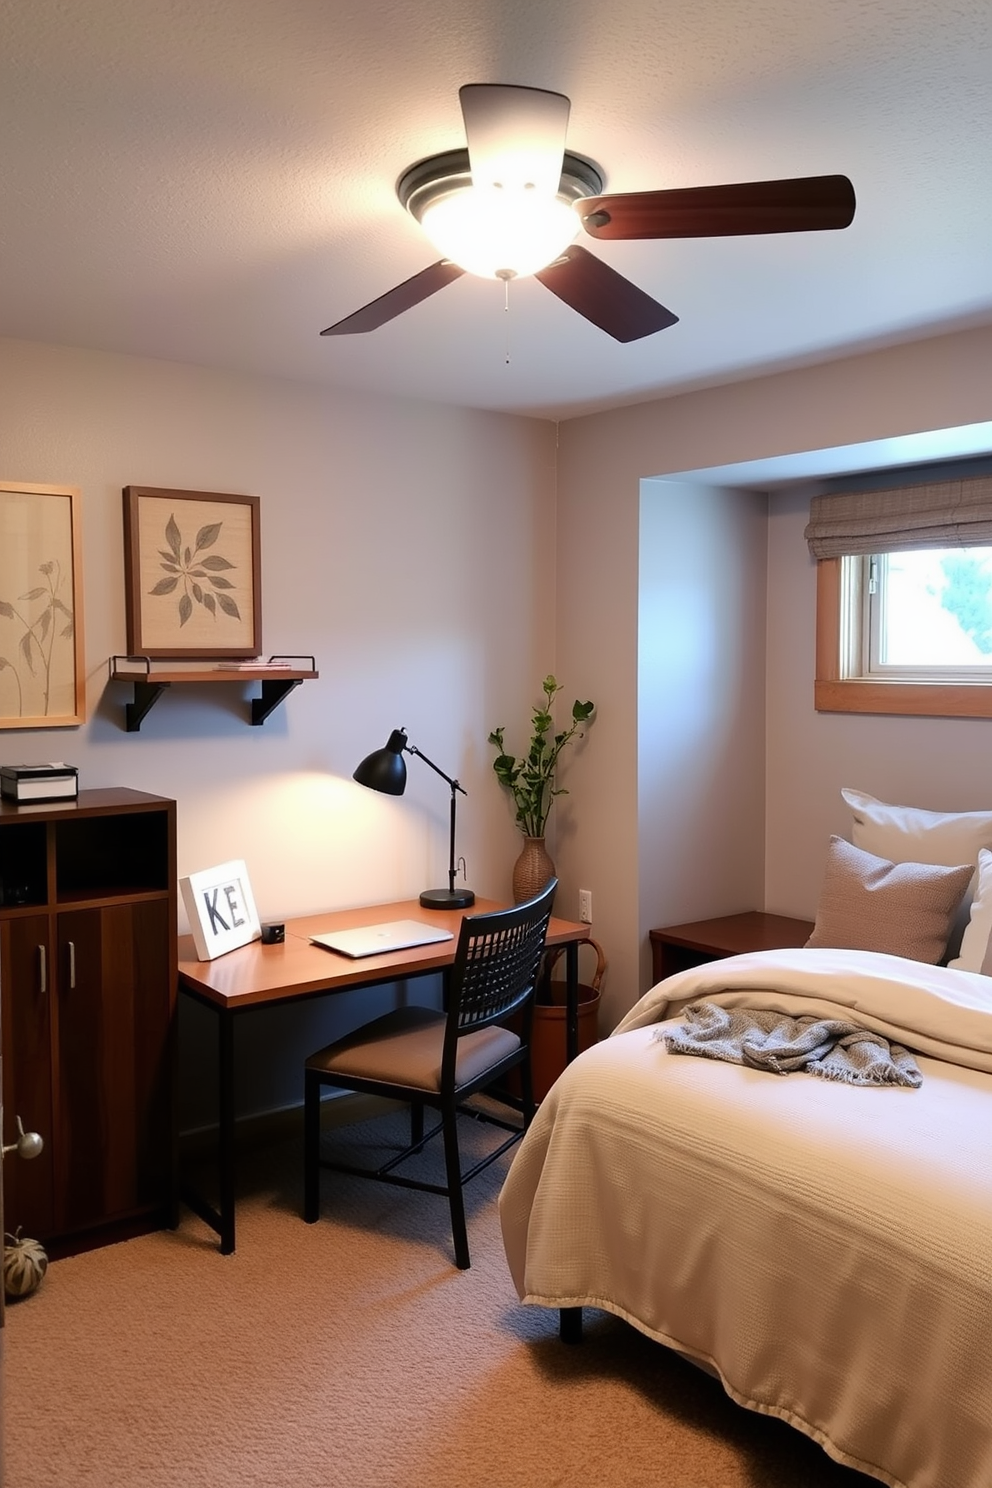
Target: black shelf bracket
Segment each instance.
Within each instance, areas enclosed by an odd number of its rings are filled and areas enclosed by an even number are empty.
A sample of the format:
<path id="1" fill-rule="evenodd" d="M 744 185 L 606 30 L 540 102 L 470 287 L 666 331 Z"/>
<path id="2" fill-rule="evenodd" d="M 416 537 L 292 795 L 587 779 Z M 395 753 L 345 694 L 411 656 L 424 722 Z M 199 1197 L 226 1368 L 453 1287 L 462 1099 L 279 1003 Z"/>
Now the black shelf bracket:
<path id="1" fill-rule="evenodd" d="M 303 678 L 274 678 L 261 681 L 262 695 L 251 700 L 251 714 L 250 721 L 253 726 L 261 725 L 271 713 L 293 689 L 301 685 Z"/>
<path id="2" fill-rule="evenodd" d="M 155 682 L 136 680 L 134 684 L 134 698 L 132 702 L 125 703 L 126 731 L 133 732 L 140 730 L 141 724 L 147 713 L 162 694 L 171 684 L 164 682 Z"/>

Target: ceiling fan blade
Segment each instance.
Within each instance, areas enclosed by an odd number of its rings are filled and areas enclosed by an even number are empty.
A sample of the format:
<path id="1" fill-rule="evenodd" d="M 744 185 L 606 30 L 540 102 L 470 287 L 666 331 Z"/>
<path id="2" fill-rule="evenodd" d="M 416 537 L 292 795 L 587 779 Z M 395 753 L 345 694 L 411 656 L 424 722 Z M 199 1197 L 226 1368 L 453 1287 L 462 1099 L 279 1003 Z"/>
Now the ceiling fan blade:
<path id="1" fill-rule="evenodd" d="M 570 105 L 567 96 L 544 90 L 506 85 L 472 84 L 461 87 L 459 92 L 474 185 L 519 189 L 529 185 L 553 197 L 559 189 Z"/>
<path id="2" fill-rule="evenodd" d="M 599 196 L 575 204 L 587 231 L 597 239 L 653 239 L 725 236 L 839 229 L 847 227 L 854 217 L 856 199 L 852 183 L 843 175 L 827 176 Z"/>
<path id="3" fill-rule="evenodd" d="M 600 259 L 583 248 L 573 245 L 560 258 L 534 276 L 560 299 L 581 315 L 620 342 L 636 340 L 676 324 L 679 318 Z"/>
<path id="4" fill-rule="evenodd" d="M 408 279 L 341 321 L 320 332 L 322 336 L 370 332 L 398 316 L 432 295 L 463 274 L 464 270 L 448 260 L 442 260 Z"/>

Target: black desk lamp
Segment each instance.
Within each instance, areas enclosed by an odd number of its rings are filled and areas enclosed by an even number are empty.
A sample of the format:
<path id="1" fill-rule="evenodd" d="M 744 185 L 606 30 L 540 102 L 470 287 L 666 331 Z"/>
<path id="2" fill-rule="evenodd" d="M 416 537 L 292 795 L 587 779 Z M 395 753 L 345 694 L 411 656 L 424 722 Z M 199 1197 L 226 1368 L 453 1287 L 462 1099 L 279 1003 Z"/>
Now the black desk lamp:
<path id="1" fill-rule="evenodd" d="M 416 747 L 409 745 L 405 730 L 392 731 L 386 746 L 368 755 L 355 770 L 353 778 L 362 785 L 385 794 L 402 795 L 406 788 L 407 771 L 403 751 L 420 758 L 448 783 L 451 791 L 450 806 L 449 888 L 426 890 L 421 893 L 419 901 L 422 906 L 433 909 L 455 909 L 471 906 L 475 901 L 474 891 L 466 888 L 455 889 L 456 863 L 455 854 L 456 792 L 467 793 L 457 780 L 450 777 Z"/>

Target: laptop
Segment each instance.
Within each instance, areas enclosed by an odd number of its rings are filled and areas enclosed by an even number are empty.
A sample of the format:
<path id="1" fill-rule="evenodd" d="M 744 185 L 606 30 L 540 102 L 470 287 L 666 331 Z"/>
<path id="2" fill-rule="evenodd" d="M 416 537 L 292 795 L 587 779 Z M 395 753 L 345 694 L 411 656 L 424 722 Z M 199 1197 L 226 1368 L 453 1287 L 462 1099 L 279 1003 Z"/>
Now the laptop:
<path id="1" fill-rule="evenodd" d="M 454 939 L 452 932 L 417 920 L 400 920 L 374 924 L 320 934 L 311 937 L 312 944 L 355 958 L 384 954 L 400 950 Z"/>

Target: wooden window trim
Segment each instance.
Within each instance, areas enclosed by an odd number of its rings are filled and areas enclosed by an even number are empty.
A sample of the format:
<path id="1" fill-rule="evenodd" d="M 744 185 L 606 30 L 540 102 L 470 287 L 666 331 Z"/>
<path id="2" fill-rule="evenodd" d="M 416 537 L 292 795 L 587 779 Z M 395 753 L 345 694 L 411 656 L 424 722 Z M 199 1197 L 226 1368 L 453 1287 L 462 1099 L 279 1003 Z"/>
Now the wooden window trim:
<path id="1" fill-rule="evenodd" d="M 819 712 L 832 712 L 913 716 L 971 718 L 992 718 L 992 683 L 937 683 L 886 681 L 846 675 L 850 663 L 842 656 L 841 637 L 842 558 L 830 558 L 817 561 L 815 710 Z"/>

